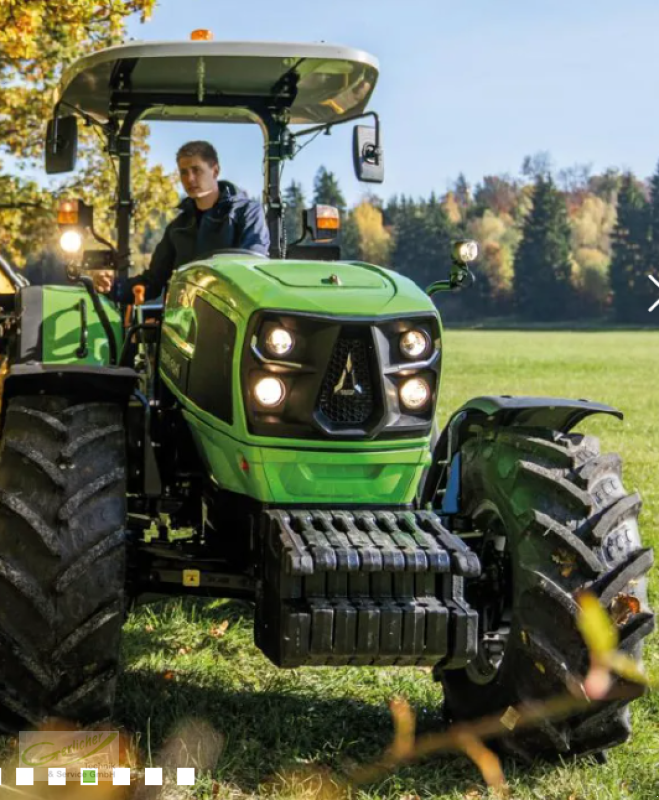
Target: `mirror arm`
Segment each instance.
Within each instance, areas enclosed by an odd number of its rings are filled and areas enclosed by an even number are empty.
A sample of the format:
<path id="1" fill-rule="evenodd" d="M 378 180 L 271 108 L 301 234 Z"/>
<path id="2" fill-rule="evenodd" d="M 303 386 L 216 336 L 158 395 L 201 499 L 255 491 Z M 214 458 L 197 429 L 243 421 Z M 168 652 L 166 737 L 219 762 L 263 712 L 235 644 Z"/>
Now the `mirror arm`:
<path id="1" fill-rule="evenodd" d="M 60 105 L 65 106 L 77 115 L 81 117 L 87 125 L 95 126 L 101 129 L 106 135 L 110 135 L 112 129 L 110 123 L 102 123 L 78 107 L 66 101 L 62 100 L 57 104 L 53 118 L 55 126 L 57 126 L 58 110 Z"/>
<path id="2" fill-rule="evenodd" d="M 373 111 L 369 111 L 357 115 L 353 115 L 340 120 L 324 124 L 314 126 L 295 133 L 291 133 L 291 138 L 294 139 L 322 131 L 329 131 L 332 127 L 368 117 L 373 117 L 375 121 L 375 137 L 376 135 L 375 147 L 378 152 L 380 147 L 380 130 L 379 115 Z"/>

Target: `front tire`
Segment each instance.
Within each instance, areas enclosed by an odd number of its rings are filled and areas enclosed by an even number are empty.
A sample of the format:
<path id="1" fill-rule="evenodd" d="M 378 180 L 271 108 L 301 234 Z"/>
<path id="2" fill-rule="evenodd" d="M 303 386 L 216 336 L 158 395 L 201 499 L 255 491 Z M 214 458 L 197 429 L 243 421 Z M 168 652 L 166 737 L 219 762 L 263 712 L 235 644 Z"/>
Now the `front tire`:
<path id="1" fill-rule="evenodd" d="M 478 658 L 464 670 L 435 670 L 444 687 L 447 716 L 455 722 L 506 712 L 507 708 L 577 690 L 589 667 L 589 655 L 577 626 L 577 594 L 585 589 L 595 594 L 619 626 L 620 650 L 640 661 L 643 639 L 653 630 L 654 618 L 647 601 L 646 574 L 652 563 L 652 550 L 642 548 L 637 523 L 641 503 L 637 494 L 626 494 L 621 478 L 621 461 L 617 455 L 601 455 L 596 437 L 532 429 L 513 428 L 481 433 L 465 443 L 461 451 L 463 510 L 468 527 L 483 532 L 479 554 L 483 567 L 483 578 L 471 587 L 467 598 L 478 609 L 482 626 Z M 643 689 L 618 678 L 616 685 L 626 697 L 597 703 L 561 720 L 545 720 L 537 727 L 511 733 L 499 741 L 502 750 L 525 759 L 598 753 L 626 740 L 630 733 L 628 702 Z M 637 613 L 621 613 L 619 604 L 624 596 L 636 598 L 641 606 Z"/>
<path id="2" fill-rule="evenodd" d="M 9 732 L 37 724 L 47 715 L 88 723 L 108 718 L 113 706 L 124 612 L 125 552 L 125 441 L 123 409 L 116 404 L 95 402 L 79 403 L 55 396 L 15 397 L 8 400 L 0 454 L 0 727 Z"/>

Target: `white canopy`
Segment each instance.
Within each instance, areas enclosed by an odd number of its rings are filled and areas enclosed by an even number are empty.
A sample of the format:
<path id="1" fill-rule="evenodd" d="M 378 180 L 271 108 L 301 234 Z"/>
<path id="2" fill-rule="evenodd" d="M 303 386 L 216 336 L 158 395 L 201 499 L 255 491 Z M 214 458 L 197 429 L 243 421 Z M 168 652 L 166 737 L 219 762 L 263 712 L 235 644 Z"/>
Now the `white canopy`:
<path id="1" fill-rule="evenodd" d="M 244 42 L 186 41 L 182 42 L 136 42 L 102 50 L 77 60 L 64 74 L 55 99 L 63 104 L 63 111 L 72 106 L 105 123 L 112 112 L 121 118 L 131 103 L 137 104 L 142 97 L 162 97 L 162 103 L 150 108 L 143 118 L 212 121 L 251 121 L 254 115 L 242 109 L 210 105 L 234 97 L 269 98 L 286 91 L 286 77 L 297 80 L 297 92 L 291 106 L 291 123 L 309 124 L 331 122 L 363 112 L 375 87 L 378 75 L 378 60 L 363 51 L 326 44 L 311 44 Z"/>

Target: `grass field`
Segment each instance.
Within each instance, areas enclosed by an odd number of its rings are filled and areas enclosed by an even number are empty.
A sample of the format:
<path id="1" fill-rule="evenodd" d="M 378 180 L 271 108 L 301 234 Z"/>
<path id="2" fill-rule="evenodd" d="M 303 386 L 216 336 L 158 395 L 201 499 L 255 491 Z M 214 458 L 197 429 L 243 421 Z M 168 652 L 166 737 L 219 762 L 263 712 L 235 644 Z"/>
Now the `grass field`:
<path id="1" fill-rule="evenodd" d="M 156 767 L 164 764 L 160 749 L 176 725 L 186 718 L 202 720 L 225 737 L 215 774 L 194 788 L 196 798 L 297 797 L 284 776 L 295 772 L 339 770 L 346 765 L 375 759 L 391 739 L 392 728 L 388 702 L 394 695 L 406 697 L 418 714 L 420 730 L 439 729 L 441 693 L 427 672 L 419 669 L 305 669 L 280 672 L 252 644 L 250 607 L 241 603 L 176 601 L 140 609 L 127 622 L 125 640 L 125 672 L 120 682 L 117 721 L 136 736 L 141 751 Z M 659 545 L 659 332 L 577 333 L 459 331 L 446 333 L 441 418 L 468 398 L 481 394 L 537 394 L 596 399 L 618 407 L 626 413 L 623 423 L 604 417 L 588 420 L 584 429 L 601 437 L 604 449 L 619 451 L 623 457 L 627 489 L 638 488 L 644 497 L 643 528 L 646 543 Z M 635 734 L 632 742 L 611 752 L 607 765 L 599 766 L 589 761 L 529 769 L 504 763 L 513 798 L 521 800 L 654 800 L 659 797 L 659 692 L 634 704 Z M 463 756 L 445 755 L 401 770 L 377 784 L 353 789 L 350 796 L 364 800 L 411 800 L 417 798 L 476 799 L 488 796 L 479 772 Z M 659 681 L 659 652 L 656 637 L 647 649 L 646 663 L 651 675 Z M 653 574 L 650 598 L 656 602 L 659 587 Z M 306 785 L 312 798 L 315 784 L 312 778 Z M 173 786 L 170 796 L 186 796 Z"/>

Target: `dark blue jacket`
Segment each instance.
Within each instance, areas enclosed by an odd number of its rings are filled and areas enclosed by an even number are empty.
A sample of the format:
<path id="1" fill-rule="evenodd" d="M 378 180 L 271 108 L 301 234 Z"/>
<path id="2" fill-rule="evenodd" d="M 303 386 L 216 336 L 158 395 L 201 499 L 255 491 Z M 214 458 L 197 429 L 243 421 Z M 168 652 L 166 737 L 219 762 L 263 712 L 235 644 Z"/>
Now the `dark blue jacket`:
<path id="1" fill-rule="evenodd" d="M 270 239 L 263 209 L 259 202 L 250 199 L 246 193 L 228 181 L 219 181 L 218 186 L 220 194 L 214 206 L 203 213 L 198 224 L 198 212 L 193 198 L 185 198 L 179 205 L 180 213 L 166 228 L 162 239 L 154 250 L 148 270 L 141 275 L 117 287 L 117 299 L 130 302 L 130 287 L 136 284 L 146 285 L 146 299 L 152 299 L 159 296 L 175 269 L 194 260 L 224 249 L 244 249 L 267 256 L 269 252 Z"/>

